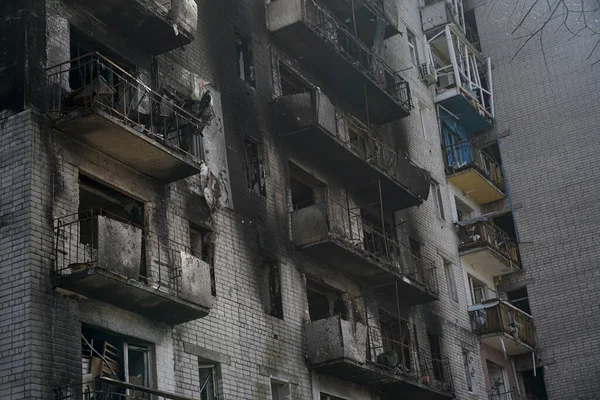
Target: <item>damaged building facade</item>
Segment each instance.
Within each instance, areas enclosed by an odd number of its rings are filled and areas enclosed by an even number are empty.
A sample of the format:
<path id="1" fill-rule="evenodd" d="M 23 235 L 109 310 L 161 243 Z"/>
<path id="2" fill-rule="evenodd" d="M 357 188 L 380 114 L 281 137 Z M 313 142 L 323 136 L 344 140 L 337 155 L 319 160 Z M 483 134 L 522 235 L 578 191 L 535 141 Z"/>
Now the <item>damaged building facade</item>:
<path id="1" fill-rule="evenodd" d="M 322 400 L 461 399 L 526 399 L 524 377 L 514 365 L 535 351 L 533 320 L 518 290 L 500 292 L 498 283 L 520 270 L 520 256 L 494 129 L 494 103 L 491 61 L 482 54 L 474 29 L 474 11 L 464 11 L 461 1 L 332 0 L 215 1 L 203 0 L 6 0 L 0 7 L 1 95 L 0 268 L 0 397 L 14 399 L 318 399 Z"/>

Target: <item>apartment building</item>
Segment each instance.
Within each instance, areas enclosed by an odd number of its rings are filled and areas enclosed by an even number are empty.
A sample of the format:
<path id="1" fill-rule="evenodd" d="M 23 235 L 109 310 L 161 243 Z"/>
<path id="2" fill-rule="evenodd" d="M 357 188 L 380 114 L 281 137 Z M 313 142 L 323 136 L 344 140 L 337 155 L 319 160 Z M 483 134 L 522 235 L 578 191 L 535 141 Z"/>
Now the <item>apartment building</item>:
<path id="1" fill-rule="evenodd" d="M 517 399 L 525 395 L 525 377 L 514 364 L 528 356 L 535 364 L 532 317 L 515 292 L 499 293 L 499 285 L 521 265 L 493 128 L 495 115 L 490 62 L 481 56 L 469 27 L 473 16 L 457 2 L 310 0 L 241 1 L 177 0 L 70 0 L 6 1 L 0 5 L 1 77 L 0 286 L 0 398 L 42 399 L 156 398 L 165 399 Z"/>

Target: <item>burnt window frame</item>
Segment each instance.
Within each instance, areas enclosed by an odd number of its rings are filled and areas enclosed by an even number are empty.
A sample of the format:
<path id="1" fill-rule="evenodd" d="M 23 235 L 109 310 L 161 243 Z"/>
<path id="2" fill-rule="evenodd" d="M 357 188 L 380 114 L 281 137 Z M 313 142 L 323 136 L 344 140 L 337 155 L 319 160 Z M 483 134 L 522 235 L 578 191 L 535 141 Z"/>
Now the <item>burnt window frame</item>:
<path id="1" fill-rule="evenodd" d="M 210 230 L 189 222 L 189 236 L 190 250 L 192 254 L 208 264 L 209 265 L 211 284 L 211 295 L 216 297 L 217 293 L 216 288 L 215 265 L 215 256 L 216 250 L 213 237 L 214 233 Z M 197 244 L 195 245 L 196 240 L 193 237 L 199 234 L 200 247 L 199 251 L 196 250 Z"/>
<path id="2" fill-rule="evenodd" d="M 265 161 L 264 149 L 262 144 L 258 141 L 246 135 L 244 137 L 244 156 L 246 168 L 246 174 L 247 186 L 250 191 L 266 198 L 266 184 Z M 257 187 L 251 183 L 255 182 L 259 183 Z M 250 154 L 250 148 L 254 154 Z"/>
<path id="3" fill-rule="evenodd" d="M 255 89 L 256 86 L 256 81 L 255 70 L 252 47 L 252 41 L 250 37 L 241 33 L 237 28 L 234 32 L 235 36 L 236 63 L 236 67 L 238 78 L 245 82 Z"/>
<path id="4" fill-rule="evenodd" d="M 282 320 L 284 319 L 283 300 L 283 291 L 282 289 L 283 285 L 281 271 L 281 265 L 275 260 L 265 257 L 260 260 L 264 278 L 263 283 L 265 287 L 264 293 L 265 297 L 265 312 L 271 316 Z"/>

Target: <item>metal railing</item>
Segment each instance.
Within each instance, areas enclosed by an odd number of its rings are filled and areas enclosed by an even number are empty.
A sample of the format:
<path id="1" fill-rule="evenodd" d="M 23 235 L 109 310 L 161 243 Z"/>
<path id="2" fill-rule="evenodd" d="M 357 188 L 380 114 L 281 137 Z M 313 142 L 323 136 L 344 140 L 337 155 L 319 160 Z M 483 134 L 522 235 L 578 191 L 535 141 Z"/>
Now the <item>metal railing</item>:
<path id="1" fill-rule="evenodd" d="M 509 236 L 509 235 L 491 222 L 478 221 L 468 225 L 459 227 L 459 251 L 463 251 L 478 247 L 485 246 L 491 248 L 509 260 L 511 266 L 520 267 L 520 261 L 517 241 Z"/>
<path id="2" fill-rule="evenodd" d="M 446 162 L 446 173 L 450 175 L 469 169 L 473 168 L 483 175 L 495 185 L 500 190 L 504 192 L 506 189 L 502 169 L 496 161 L 473 143 L 469 141 L 464 141 L 459 143 L 450 145 L 443 147 L 443 151 Z"/>
<path id="3" fill-rule="evenodd" d="M 150 399 L 159 400 L 197 400 L 190 397 L 178 395 L 160 390 L 145 387 L 104 377 L 98 377 L 90 383 L 69 386 L 55 389 L 55 400 L 146 400 Z"/>
<path id="4" fill-rule="evenodd" d="M 400 376 L 404 379 L 422 384 L 444 392 L 452 393 L 454 391 L 449 359 L 445 357 L 434 357 L 422 349 L 416 349 L 410 340 L 402 342 L 394 338 L 386 337 L 379 328 L 369 325 L 367 345 L 368 360 L 377 367 L 394 374 Z M 407 331 L 405 334 L 411 335 Z"/>
<path id="5" fill-rule="evenodd" d="M 100 110 L 127 126 L 178 152 L 202 158 L 201 149 L 197 148 L 203 130 L 210 121 L 204 114 L 199 101 L 178 99 L 173 95 L 165 92 L 161 94 L 153 90 L 137 78 L 109 59 L 96 52 L 92 52 L 48 68 L 47 73 L 49 88 L 48 112 L 51 119 L 58 120 L 77 110 Z"/>
<path id="6" fill-rule="evenodd" d="M 491 389 L 488 393 L 489 400 L 536 400 L 535 397 L 528 394 L 523 393 L 519 393 L 518 389 L 512 387 L 507 390 L 503 387 L 499 387 L 497 388 Z"/>
<path id="7" fill-rule="evenodd" d="M 355 37 L 344 24 L 340 22 L 314 0 L 304 0 L 306 6 L 305 23 L 316 33 L 333 46 L 334 50 L 373 81 L 378 87 L 390 95 L 403 107 L 407 110 L 411 110 L 413 106 L 408 82 L 402 78 L 398 72 L 394 70 Z"/>
<path id="8" fill-rule="evenodd" d="M 200 259 L 201 255 L 195 253 L 189 247 L 173 241 L 163 236 L 148 231 L 125 219 L 101 209 L 90 209 L 79 213 L 65 216 L 55 220 L 54 275 L 68 275 L 92 268 L 98 268 L 115 273 L 116 265 L 104 265 L 106 259 L 115 259 L 105 255 L 116 251 L 111 245 L 110 240 L 119 240 L 114 238 L 106 238 L 107 234 L 113 230 L 122 228 L 127 229 L 128 240 L 132 240 L 128 254 L 119 254 L 119 261 L 128 264 L 140 264 L 121 266 L 135 271 L 137 267 L 139 272 L 136 277 L 128 276 L 164 292 L 181 298 L 182 278 L 181 253 L 191 254 Z M 113 224 L 105 233 L 99 232 L 99 218 L 109 219 Z M 140 243 L 133 243 L 138 232 Z"/>
<path id="9" fill-rule="evenodd" d="M 354 248 L 367 258 L 390 267 L 398 271 L 422 285 L 432 294 L 438 294 L 437 279 L 434 262 L 424 257 L 413 254 L 409 249 L 390 237 L 391 233 L 383 232 L 381 228 L 368 221 L 359 209 L 350 209 L 332 200 L 330 196 L 326 196 L 325 205 L 329 230 L 331 236 Z"/>
<path id="10" fill-rule="evenodd" d="M 475 310 L 469 312 L 473 332 L 479 335 L 504 333 L 512 336 L 517 340 L 533 347 L 535 346 L 533 317 L 521 310 L 502 300 L 492 300 L 482 303 L 483 307 L 487 302 L 492 304 L 488 307 L 482 308 Z"/>

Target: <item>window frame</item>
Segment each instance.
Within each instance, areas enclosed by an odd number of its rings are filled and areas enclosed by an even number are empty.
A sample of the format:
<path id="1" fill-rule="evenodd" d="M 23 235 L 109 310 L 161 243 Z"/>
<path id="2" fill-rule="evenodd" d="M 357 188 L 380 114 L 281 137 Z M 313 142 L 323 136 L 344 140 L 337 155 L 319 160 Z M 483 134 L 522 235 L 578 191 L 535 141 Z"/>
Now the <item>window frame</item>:
<path id="1" fill-rule="evenodd" d="M 471 362 L 472 356 L 472 352 L 466 349 L 462 349 L 463 361 L 463 365 L 465 370 L 467 389 L 471 393 L 476 393 L 475 388 L 474 380 L 473 378 L 473 374 L 471 373 L 474 369 Z"/>
<path id="2" fill-rule="evenodd" d="M 238 30 L 236 28 L 235 33 L 236 65 L 238 78 L 254 88 L 256 87 L 256 80 L 251 38 L 243 34 Z"/>
<path id="3" fill-rule="evenodd" d="M 206 383 L 200 387 L 199 398 L 201 400 L 218 400 L 219 396 L 217 373 L 217 364 L 213 363 L 202 363 L 198 363 L 199 377 L 201 376 L 200 370 L 210 370 L 210 374 L 211 374 L 210 378 L 212 382 L 212 393 L 202 393 L 205 389 L 208 390 Z M 213 397 L 203 397 L 204 394 L 208 395 Z M 208 380 L 204 381 L 208 383 Z"/>
<path id="4" fill-rule="evenodd" d="M 270 394 L 272 400 L 291 400 L 291 387 L 290 382 L 278 379 L 271 377 L 270 380 Z M 277 390 L 278 396 L 277 398 L 273 396 L 274 390 L 274 386 L 278 387 Z M 281 398 L 281 390 L 282 388 L 285 392 Z"/>
<path id="5" fill-rule="evenodd" d="M 408 28 L 406 31 L 407 37 L 407 41 L 409 48 L 409 50 L 411 61 L 415 66 L 420 67 L 420 62 L 418 50 L 418 43 L 416 35 L 410 30 Z"/>
<path id="6" fill-rule="evenodd" d="M 261 143 L 254 139 L 246 135 L 244 137 L 244 152 L 246 168 L 246 172 L 247 186 L 250 191 L 266 198 L 266 184 L 265 161 L 264 149 Z M 258 175 L 254 177 L 258 184 L 258 188 L 255 189 L 251 184 L 254 172 Z M 255 158 L 249 153 L 249 147 L 251 146 L 255 148 Z"/>
<path id="7" fill-rule="evenodd" d="M 444 259 L 443 262 L 444 268 L 444 272 L 446 276 L 446 279 L 448 287 L 448 291 L 450 299 L 456 303 L 460 302 L 459 301 L 458 296 L 458 290 L 456 284 L 456 279 L 454 273 L 454 264 L 451 262 Z"/>
<path id="8" fill-rule="evenodd" d="M 433 199 L 434 206 L 436 215 L 437 218 L 445 221 L 445 214 L 443 204 L 443 200 L 441 192 L 441 185 L 435 181 L 431 181 L 431 188 Z"/>

